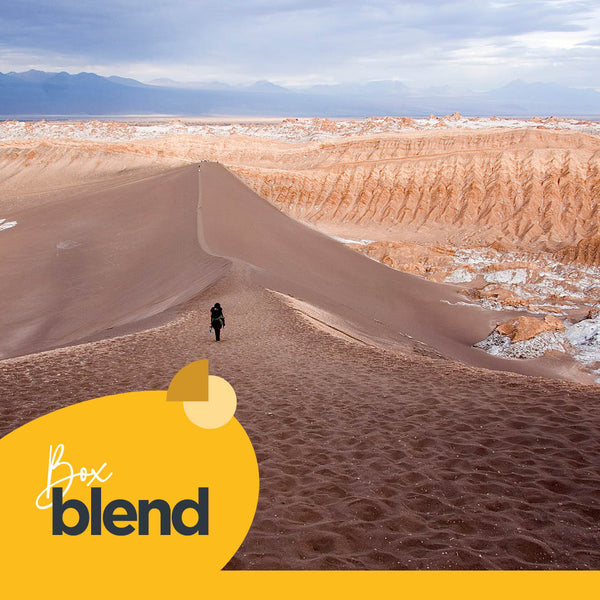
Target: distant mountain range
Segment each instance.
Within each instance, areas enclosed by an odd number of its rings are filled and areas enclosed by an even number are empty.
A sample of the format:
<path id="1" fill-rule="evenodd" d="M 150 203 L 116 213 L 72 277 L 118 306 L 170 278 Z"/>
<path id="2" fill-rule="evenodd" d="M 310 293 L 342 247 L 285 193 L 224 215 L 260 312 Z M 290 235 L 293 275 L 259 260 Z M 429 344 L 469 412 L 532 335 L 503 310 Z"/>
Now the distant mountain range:
<path id="1" fill-rule="evenodd" d="M 300 88 L 286 88 L 267 81 L 259 81 L 251 85 L 235 86 L 220 82 L 181 83 L 166 79 L 157 80 L 149 84 L 123 77 L 104 77 L 91 73 L 70 74 L 66 72 L 54 73 L 31 70 L 27 72 L 0 74 L 0 113 L 1 117 L 133 115 L 224 116 L 318 116 L 340 117 L 397 116 L 423 117 L 432 114 L 441 115 L 459 112 L 468 116 L 563 116 L 600 117 L 600 93 L 591 89 L 575 89 L 551 83 L 529 83 L 515 81 L 503 87 L 483 93 L 440 87 L 418 92 L 398 81 L 378 81 L 356 84 L 318 85 Z"/>

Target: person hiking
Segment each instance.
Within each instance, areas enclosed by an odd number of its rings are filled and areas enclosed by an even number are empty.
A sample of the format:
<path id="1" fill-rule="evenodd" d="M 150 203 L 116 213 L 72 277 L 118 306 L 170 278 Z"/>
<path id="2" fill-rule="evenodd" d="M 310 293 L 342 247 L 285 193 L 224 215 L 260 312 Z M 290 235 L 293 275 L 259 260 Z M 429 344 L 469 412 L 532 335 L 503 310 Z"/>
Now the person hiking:
<path id="1" fill-rule="evenodd" d="M 216 341 L 220 341 L 220 332 L 222 327 L 225 327 L 225 321 L 220 303 L 216 303 L 210 310 L 211 316 L 211 328 L 214 329 Z"/>

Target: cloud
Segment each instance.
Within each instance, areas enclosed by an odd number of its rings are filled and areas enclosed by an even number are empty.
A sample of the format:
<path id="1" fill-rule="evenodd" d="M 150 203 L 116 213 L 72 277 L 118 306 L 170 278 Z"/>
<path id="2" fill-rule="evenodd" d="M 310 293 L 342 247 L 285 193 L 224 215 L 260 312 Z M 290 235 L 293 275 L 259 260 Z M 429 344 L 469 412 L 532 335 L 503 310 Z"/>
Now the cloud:
<path id="1" fill-rule="evenodd" d="M 403 78 L 416 81 L 439 71 L 439 64 L 456 71 L 445 76 L 464 77 L 481 49 L 491 67 L 499 57 L 507 56 L 505 48 L 529 49 L 536 35 L 538 48 L 530 56 L 531 61 L 540 60 L 540 70 L 547 61 L 539 40 L 571 35 L 575 44 L 597 47 L 599 16 L 596 0 L 565 1 L 561 0 L 490 1 L 486 0 L 363 1 L 353 0 L 267 0 L 176 1 L 139 0 L 95 2 L 67 0 L 3 2 L 0 21 L 0 69 L 19 56 L 19 67 L 30 57 L 29 65 L 60 70 L 69 66 L 139 77 L 143 73 L 189 79 L 216 78 L 232 80 L 269 78 L 286 83 L 321 80 L 384 79 Z M 588 68 L 588 57 L 584 56 L 579 69 Z M 561 60 L 569 58 L 558 48 Z M 520 68 L 516 62 L 510 68 Z"/>

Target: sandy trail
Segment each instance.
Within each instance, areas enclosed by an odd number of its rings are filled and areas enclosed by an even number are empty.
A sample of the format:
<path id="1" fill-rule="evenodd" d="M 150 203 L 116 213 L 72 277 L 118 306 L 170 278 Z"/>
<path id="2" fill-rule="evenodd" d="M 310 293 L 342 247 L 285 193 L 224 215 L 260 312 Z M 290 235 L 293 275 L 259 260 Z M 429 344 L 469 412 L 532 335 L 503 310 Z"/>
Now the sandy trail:
<path id="1" fill-rule="evenodd" d="M 211 372 L 230 380 L 238 395 L 238 419 L 244 424 L 257 451 L 261 476 L 261 491 L 257 515 L 246 541 L 229 565 L 234 568 L 377 568 L 600 568 L 598 532 L 600 477 L 600 406 L 596 388 L 477 369 L 409 353 L 402 357 L 371 347 L 343 341 L 315 329 L 285 302 L 256 283 L 256 271 L 238 262 L 231 273 L 186 305 L 177 319 L 159 328 L 109 340 L 3 361 L 0 376 L 3 399 L 3 424 L 6 431 L 55 408 L 97 396 L 140 389 L 165 389 L 177 370 L 192 360 L 209 357 Z M 217 300 L 223 304 L 228 319 L 221 343 L 214 342 L 208 332 L 208 308 Z M 248 318 L 249 313 L 269 318 Z"/>

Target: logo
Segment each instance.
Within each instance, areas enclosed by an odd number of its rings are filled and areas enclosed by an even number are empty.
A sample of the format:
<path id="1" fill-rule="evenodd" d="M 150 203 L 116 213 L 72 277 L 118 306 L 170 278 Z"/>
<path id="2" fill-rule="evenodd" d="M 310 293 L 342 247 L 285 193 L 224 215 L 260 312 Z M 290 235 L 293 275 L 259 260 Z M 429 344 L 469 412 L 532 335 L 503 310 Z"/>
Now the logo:
<path id="1" fill-rule="evenodd" d="M 183 368 L 173 379 L 167 391 L 135 392 L 94 399 L 53 412 L 20 428 L 0 440 L 3 488 L 0 509 L 3 544 L 9 549 L 2 568 L 17 580 L 26 581 L 31 577 L 31 565 L 35 565 L 35 577 L 51 580 L 69 564 L 69 572 L 87 572 L 92 564 L 109 564 L 114 577 L 121 568 L 124 579 L 132 557 L 149 572 L 215 573 L 222 569 L 236 552 L 251 526 L 258 499 L 259 484 L 258 465 L 250 439 L 234 415 L 237 404 L 235 392 L 225 380 L 208 374 L 208 361 L 198 361 Z"/>

